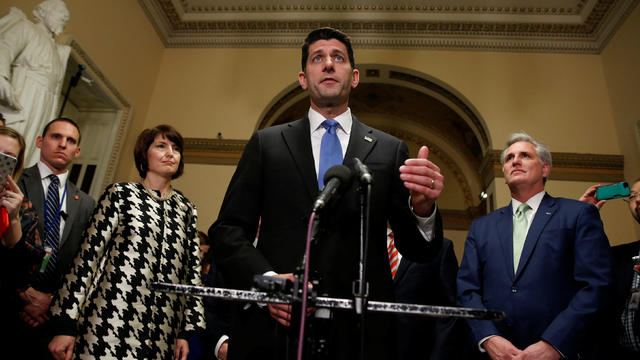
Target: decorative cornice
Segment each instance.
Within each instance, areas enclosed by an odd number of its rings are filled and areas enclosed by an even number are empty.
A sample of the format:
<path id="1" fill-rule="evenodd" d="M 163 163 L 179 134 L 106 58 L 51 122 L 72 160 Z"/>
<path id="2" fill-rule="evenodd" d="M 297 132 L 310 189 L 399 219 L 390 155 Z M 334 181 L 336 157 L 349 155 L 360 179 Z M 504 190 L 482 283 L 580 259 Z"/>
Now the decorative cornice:
<path id="1" fill-rule="evenodd" d="M 599 183 L 615 182 L 624 180 L 624 155 L 618 155 L 581 153 L 568 153 L 558 152 L 552 154 L 553 165 L 549 180 L 555 180 L 578 181 L 588 181 Z M 504 177 L 500 160 L 501 150 L 493 149 L 484 158 L 480 166 L 480 172 L 485 183 L 488 184 L 492 179 Z"/>
<path id="2" fill-rule="evenodd" d="M 352 4 L 300 4 L 258 2 L 236 5 L 233 1 L 197 0 L 139 0 L 167 47 L 298 47 L 304 37 L 310 30 L 323 26 L 337 27 L 349 34 L 357 48 L 398 48 L 486 50 L 586 53 L 599 53 L 617 28 L 637 5 L 638 0 L 601 0 L 557 1 L 571 6 L 539 7 L 533 2 L 519 2 L 520 6 L 466 5 L 417 5 L 415 0 L 408 4 L 382 5 L 369 1 Z"/>
<path id="3" fill-rule="evenodd" d="M 553 165 L 550 180 L 580 181 L 609 182 L 623 181 L 624 177 L 624 155 L 568 153 L 552 153 Z M 246 140 L 232 140 L 197 138 L 185 138 L 185 147 L 184 154 L 186 162 L 191 163 L 226 165 L 236 165 L 240 158 L 247 142 Z M 485 184 L 489 184 L 493 179 L 503 177 L 502 168 L 500 161 L 501 150 L 491 150 L 481 163 L 479 171 Z M 405 137 L 413 135 L 391 129 L 382 129 L 385 131 L 398 136 Z M 464 191 L 466 198 L 469 190 L 467 186 Z M 425 141 L 414 136 L 416 141 Z M 446 159 L 443 153 L 440 158 Z M 449 164 L 455 170 L 454 164 Z M 439 151 L 434 147 L 434 151 Z M 461 170 L 457 170 L 461 175 Z"/>
<path id="4" fill-rule="evenodd" d="M 257 12 L 274 11 L 278 12 L 287 11 L 301 12 L 332 11 L 341 12 L 349 10 L 367 11 L 374 12 L 378 11 L 391 12 L 420 11 L 443 14 L 460 12 L 469 13 L 494 14 L 506 13 L 511 14 L 555 14 L 559 15 L 577 13 L 585 6 L 588 0 L 578 0 L 574 7 L 569 6 L 563 7 L 517 6 L 466 5 L 461 4 L 443 5 L 429 5 L 397 4 L 390 5 L 378 4 L 372 1 L 363 1 L 353 4 L 336 4 L 332 3 L 326 4 L 309 3 L 303 4 L 303 0 L 296 4 L 290 4 L 273 2 L 264 4 L 238 5 L 227 4 L 209 5 L 198 5 L 192 4 L 199 1 L 180 0 L 183 10 L 190 13 L 214 13 Z"/>
<path id="5" fill-rule="evenodd" d="M 227 140 L 217 139 L 195 138 L 184 138 L 184 144 L 185 148 L 183 152 L 184 160 L 187 163 L 209 164 L 220 165 L 236 165 L 240 159 L 243 151 L 248 141 L 246 140 Z"/>

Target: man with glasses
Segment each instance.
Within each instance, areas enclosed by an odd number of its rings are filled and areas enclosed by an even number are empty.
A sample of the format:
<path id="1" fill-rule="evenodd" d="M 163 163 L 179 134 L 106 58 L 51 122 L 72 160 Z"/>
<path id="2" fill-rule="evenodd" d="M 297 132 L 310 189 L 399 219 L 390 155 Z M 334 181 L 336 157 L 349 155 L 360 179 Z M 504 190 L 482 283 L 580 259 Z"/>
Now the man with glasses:
<path id="1" fill-rule="evenodd" d="M 640 315 L 638 311 L 640 300 L 640 265 L 634 264 L 633 257 L 640 255 L 640 240 L 625 244 L 611 247 L 612 257 L 613 290 L 614 297 L 611 309 L 612 313 L 608 318 L 610 331 L 602 332 L 611 335 L 606 348 L 615 350 L 610 358 L 623 359 L 640 359 Z M 624 199 L 629 205 L 631 216 L 640 224 L 640 178 L 632 185 L 630 197 Z"/>
<path id="2" fill-rule="evenodd" d="M 612 305 L 609 313 L 605 319 L 608 330 L 601 333 L 605 335 L 603 348 L 608 358 L 623 359 L 640 359 L 640 315 L 638 315 L 638 304 L 640 300 L 640 264 L 633 262 L 633 257 L 640 255 L 640 240 L 629 243 L 611 247 L 612 261 L 612 271 L 613 279 L 612 286 L 613 294 Z M 632 185 L 630 195 L 624 201 L 628 203 L 631 216 L 640 224 L 640 177 Z M 596 190 L 600 185 L 594 185 L 587 189 L 580 201 L 591 203 L 599 208 L 605 204 L 607 200 L 598 200 L 595 194 Z"/>

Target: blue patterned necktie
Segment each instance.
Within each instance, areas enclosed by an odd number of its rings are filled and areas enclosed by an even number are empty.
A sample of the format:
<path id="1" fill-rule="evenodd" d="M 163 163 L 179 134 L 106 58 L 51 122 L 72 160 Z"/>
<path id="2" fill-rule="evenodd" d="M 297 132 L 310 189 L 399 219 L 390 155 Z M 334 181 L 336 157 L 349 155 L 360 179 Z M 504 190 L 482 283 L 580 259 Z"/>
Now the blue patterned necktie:
<path id="1" fill-rule="evenodd" d="M 45 273 L 50 274 L 55 269 L 57 250 L 58 252 L 60 233 L 60 215 L 59 186 L 60 182 L 57 176 L 52 174 L 48 176 L 51 181 L 48 187 L 45 203 L 45 218 L 46 234 L 45 245 L 51 249 L 51 255 L 47 263 Z"/>
<path id="2" fill-rule="evenodd" d="M 532 208 L 527 203 L 521 203 L 517 209 L 515 217 L 513 221 L 513 259 L 514 273 L 516 273 L 526 238 L 527 232 L 528 222 L 526 216 L 526 212 Z"/>
<path id="3" fill-rule="evenodd" d="M 319 189 L 322 189 L 324 185 L 324 173 L 331 167 L 342 163 L 343 159 L 342 150 L 340 142 L 336 132 L 339 123 L 333 119 L 327 119 L 320 124 L 326 129 L 326 131 L 322 138 L 321 142 L 319 166 L 318 177 L 318 181 Z"/>

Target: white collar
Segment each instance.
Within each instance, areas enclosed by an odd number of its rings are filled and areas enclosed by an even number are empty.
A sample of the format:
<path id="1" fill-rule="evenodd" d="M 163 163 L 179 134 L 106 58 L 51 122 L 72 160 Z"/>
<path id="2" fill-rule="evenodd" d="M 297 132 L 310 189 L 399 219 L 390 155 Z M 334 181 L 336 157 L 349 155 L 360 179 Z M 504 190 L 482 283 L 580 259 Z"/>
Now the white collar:
<path id="1" fill-rule="evenodd" d="M 347 108 L 347 110 L 341 114 L 334 118 L 339 124 L 339 126 L 346 134 L 350 134 L 350 132 L 352 125 L 352 118 L 350 108 Z M 312 133 L 321 127 L 321 123 L 327 119 L 322 115 L 313 109 L 309 107 L 308 117 L 310 122 L 310 127 Z"/>
<path id="2" fill-rule="evenodd" d="M 53 174 L 52 170 L 44 163 L 42 161 L 38 161 L 37 163 L 38 169 L 40 173 L 41 179 L 41 181 L 49 177 L 49 175 Z M 66 183 L 69 174 L 68 170 L 63 173 L 58 175 L 57 176 L 61 185 Z"/>
<path id="3" fill-rule="evenodd" d="M 542 191 L 536 194 L 527 200 L 525 203 L 527 203 L 534 212 L 535 213 L 539 207 L 543 198 L 546 193 L 544 189 Z M 518 206 L 523 203 L 513 198 L 512 199 L 512 211 L 514 215 L 517 210 Z"/>

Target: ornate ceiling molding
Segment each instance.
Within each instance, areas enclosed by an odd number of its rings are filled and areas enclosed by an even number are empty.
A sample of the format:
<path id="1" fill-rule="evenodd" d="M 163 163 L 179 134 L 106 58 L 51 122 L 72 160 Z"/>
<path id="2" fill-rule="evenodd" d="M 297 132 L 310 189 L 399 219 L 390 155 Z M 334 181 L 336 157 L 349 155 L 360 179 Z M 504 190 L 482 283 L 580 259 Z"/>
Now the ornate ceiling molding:
<path id="1" fill-rule="evenodd" d="M 365 0 L 353 2 L 323 2 L 307 0 L 284 0 L 270 1 L 248 0 L 138 0 L 167 47 L 298 47 L 309 30 L 324 26 L 336 27 L 350 35 L 355 47 L 362 48 L 463 49 L 468 50 L 599 53 L 640 0 L 517 0 L 483 1 L 478 0 L 430 1 L 405 0 L 401 2 L 380 0 Z"/>

